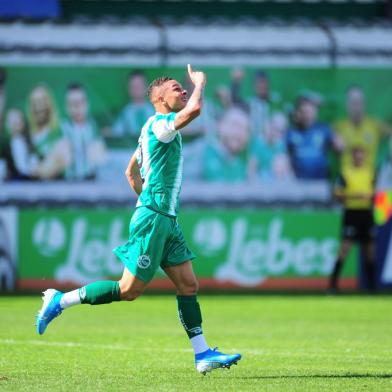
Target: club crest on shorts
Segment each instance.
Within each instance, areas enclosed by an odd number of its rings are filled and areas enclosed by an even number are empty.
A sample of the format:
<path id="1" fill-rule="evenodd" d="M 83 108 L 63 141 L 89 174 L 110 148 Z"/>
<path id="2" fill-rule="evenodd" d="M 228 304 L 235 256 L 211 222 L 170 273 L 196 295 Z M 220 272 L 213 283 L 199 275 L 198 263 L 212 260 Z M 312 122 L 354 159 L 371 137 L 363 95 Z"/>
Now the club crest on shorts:
<path id="1" fill-rule="evenodd" d="M 140 268 L 145 269 L 149 267 L 151 263 L 150 257 L 147 255 L 142 255 L 138 257 L 137 264 Z"/>

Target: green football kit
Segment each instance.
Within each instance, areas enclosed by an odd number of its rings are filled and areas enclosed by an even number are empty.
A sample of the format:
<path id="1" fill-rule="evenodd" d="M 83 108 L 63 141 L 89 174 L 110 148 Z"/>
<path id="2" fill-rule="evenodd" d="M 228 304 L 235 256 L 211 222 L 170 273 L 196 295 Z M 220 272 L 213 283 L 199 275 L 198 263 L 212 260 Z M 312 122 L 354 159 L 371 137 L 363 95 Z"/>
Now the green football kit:
<path id="1" fill-rule="evenodd" d="M 174 266 L 194 258 L 193 254 L 187 247 L 176 217 L 182 178 L 182 147 L 181 136 L 174 126 L 175 113 L 163 114 L 157 113 L 147 121 L 142 129 L 137 152 L 137 158 L 143 182 L 142 191 L 139 197 L 136 210 L 130 222 L 129 239 L 127 243 L 114 249 L 114 253 L 119 257 L 131 273 L 146 283 L 150 281 L 159 267 Z M 51 321 L 69 307 L 80 304 L 100 305 L 124 299 L 132 300 L 136 298 L 133 293 L 127 298 L 127 289 L 121 292 L 120 281 L 101 280 L 67 293 L 63 293 L 54 289 L 49 289 L 44 292 L 43 305 L 36 318 L 37 332 L 42 335 Z M 240 354 L 228 355 L 209 348 L 202 331 L 202 316 L 196 293 L 192 293 L 192 286 L 189 294 L 178 291 L 177 300 L 179 318 L 192 345 L 195 356 L 195 363 L 197 371 L 204 374 L 209 371 L 219 368 L 228 368 L 242 358 Z"/>
<path id="2" fill-rule="evenodd" d="M 129 227 L 129 239 L 125 244 L 115 248 L 114 252 L 132 274 L 147 283 L 151 280 L 159 267 L 166 267 L 180 264 L 195 257 L 188 248 L 177 220 L 177 215 L 182 178 L 182 166 L 183 162 L 181 134 L 174 128 L 175 112 L 167 114 L 157 113 L 148 120 L 142 129 L 137 150 L 137 159 L 143 183 L 142 190 L 137 202 L 136 210 L 131 219 Z"/>

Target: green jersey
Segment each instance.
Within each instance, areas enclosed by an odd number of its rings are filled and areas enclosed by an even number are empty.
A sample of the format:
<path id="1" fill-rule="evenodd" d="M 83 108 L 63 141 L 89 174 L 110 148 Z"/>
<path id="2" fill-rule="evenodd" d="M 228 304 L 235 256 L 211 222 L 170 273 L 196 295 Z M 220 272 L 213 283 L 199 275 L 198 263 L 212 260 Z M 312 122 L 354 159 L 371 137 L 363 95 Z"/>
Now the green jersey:
<path id="1" fill-rule="evenodd" d="M 154 109 L 150 103 L 146 102 L 141 104 L 131 103 L 127 104 L 121 112 L 119 116 L 113 126 L 113 135 L 121 137 L 126 136 L 130 136 L 134 137 L 136 142 L 139 135 L 140 130 L 143 126 L 147 119 L 154 114 Z"/>
<path id="2" fill-rule="evenodd" d="M 149 119 L 143 127 L 139 139 L 139 143 L 137 151 L 137 159 L 143 183 L 142 190 L 137 203 L 137 207 L 144 206 L 166 215 L 176 216 L 178 208 L 178 202 L 182 179 L 182 167 L 183 163 L 181 134 L 175 129 L 174 122 L 176 114 L 174 112 L 167 114 L 157 113 Z"/>
<path id="3" fill-rule="evenodd" d="M 94 121 L 89 118 L 84 124 L 77 124 L 67 119 L 61 122 L 61 129 L 65 138 L 69 141 L 72 154 L 72 162 L 67 168 L 65 174 L 65 178 L 72 180 L 82 180 L 94 175 L 96 171 L 96 165 L 91 162 L 91 158 L 89 156 L 89 148 L 95 142 L 102 142 L 102 139 Z"/>
<path id="4" fill-rule="evenodd" d="M 248 153 L 246 150 L 238 154 L 232 154 L 217 140 L 212 140 L 206 147 L 204 152 L 202 174 L 204 180 L 214 182 L 234 182 L 245 181 L 247 177 L 247 169 Z"/>
<path id="5" fill-rule="evenodd" d="M 47 128 L 38 133 L 32 134 L 32 143 L 34 148 L 41 158 L 46 158 L 50 154 L 56 143 L 63 137 L 58 129 L 53 129 Z"/>

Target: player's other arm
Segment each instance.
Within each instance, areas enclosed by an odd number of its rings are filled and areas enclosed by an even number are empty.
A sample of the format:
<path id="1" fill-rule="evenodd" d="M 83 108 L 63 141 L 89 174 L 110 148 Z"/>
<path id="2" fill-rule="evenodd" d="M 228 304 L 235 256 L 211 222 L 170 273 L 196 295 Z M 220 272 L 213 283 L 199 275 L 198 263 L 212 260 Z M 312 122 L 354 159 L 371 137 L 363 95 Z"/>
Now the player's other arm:
<path id="1" fill-rule="evenodd" d="M 341 153 L 343 152 L 345 148 L 345 144 L 343 139 L 339 133 L 334 129 L 328 126 L 327 127 L 327 137 L 329 141 L 330 144 L 336 153 Z"/>
<path id="2" fill-rule="evenodd" d="M 142 191 L 142 180 L 136 156 L 136 150 L 134 154 L 133 154 L 125 171 L 125 175 L 131 188 L 132 188 L 139 196 Z"/>
<path id="3" fill-rule="evenodd" d="M 346 190 L 347 186 L 346 180 L 342 174 L 340 174 L 336 182 L 333 190 L 333 194 L 336 199 L 343 203 L 346 200 L 347 196 Z"/>
<path id="4" fill-rule="evenodd" d="M 193 71 L 191 66 L 192 65 L 188 64 L 188 73 L 191 80 L 194 86 L 194 89 L 185 107 L 180 111 L 177 114 L 174 121 L 175 129 L 178 130 L 184 127 L 189 123 L 201 113 L 203 93 L 206 80 L 206 76 L 203 72 Z"/>

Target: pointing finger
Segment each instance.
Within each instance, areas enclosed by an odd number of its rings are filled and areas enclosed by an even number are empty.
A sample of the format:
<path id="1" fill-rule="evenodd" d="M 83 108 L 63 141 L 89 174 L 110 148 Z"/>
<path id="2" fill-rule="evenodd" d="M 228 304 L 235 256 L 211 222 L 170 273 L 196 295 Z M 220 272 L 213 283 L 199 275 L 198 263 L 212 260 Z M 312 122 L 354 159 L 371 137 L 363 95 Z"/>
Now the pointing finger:
<path id="1" fill-rule="evenodd" d="M 188 73 L 188 74 L 192 74 L 193 71 L 191 65 L 189 64 L 187 65 Z"/>

